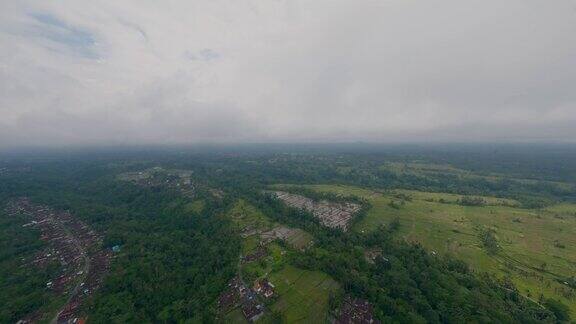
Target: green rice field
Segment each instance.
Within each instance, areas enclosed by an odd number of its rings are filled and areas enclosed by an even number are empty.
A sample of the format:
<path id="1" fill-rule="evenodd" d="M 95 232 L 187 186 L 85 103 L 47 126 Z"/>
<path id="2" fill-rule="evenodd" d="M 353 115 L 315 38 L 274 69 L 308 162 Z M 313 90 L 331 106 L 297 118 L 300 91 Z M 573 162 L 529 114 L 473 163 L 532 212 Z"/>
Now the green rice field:
<path id="1" fill-rule="evenodd" d="M 556 298 L 569 305 L 573 314 L 576 314 L 576 297 L 566 283 L 576 273 L 576 204 L 561 204 L 542 209 L 526 209 L 518 207 L 518 203 L 513 200 L 490 197 L 482 197 L 486 203 L 481 206 L 464 206 L 458 203 L 462 196 L 452 194 L 399 190 L 377 192 L 357 187 L 333 185 L 308 185 L 307 188 L 319 191 L 366 198 L 372 206 L 364 218 L 355 223 L 353 230 L 359 232 L 369 232 L 398 218 L 401 224 L 398 237 L 409 242 L 419 243 L 431 252 L 452 255 L 465 261 L 476 271 L 486 271 L 502 277 L 509 277 L 516 285 L 522 294 L 534 300 L 539 300 L 540 296 Z M 487 230 L 493 231 L 500 249 L 496 254 L 492 255 L 487 252 L 480 237 Z"/>

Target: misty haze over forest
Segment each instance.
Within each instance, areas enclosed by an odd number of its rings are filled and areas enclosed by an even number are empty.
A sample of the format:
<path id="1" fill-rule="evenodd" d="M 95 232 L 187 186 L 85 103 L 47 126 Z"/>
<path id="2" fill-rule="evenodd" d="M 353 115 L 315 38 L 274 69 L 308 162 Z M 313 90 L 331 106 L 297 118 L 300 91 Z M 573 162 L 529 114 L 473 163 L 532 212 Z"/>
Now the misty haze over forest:
<path id="1" fill-rule="evenodd" d="M 34 324 L 151 323 L 267 324 L 316 323 L 322 324 L 447 323 L 576 324 L 576 0 L 191 0 L 0 0 L 0 323 Z"/>

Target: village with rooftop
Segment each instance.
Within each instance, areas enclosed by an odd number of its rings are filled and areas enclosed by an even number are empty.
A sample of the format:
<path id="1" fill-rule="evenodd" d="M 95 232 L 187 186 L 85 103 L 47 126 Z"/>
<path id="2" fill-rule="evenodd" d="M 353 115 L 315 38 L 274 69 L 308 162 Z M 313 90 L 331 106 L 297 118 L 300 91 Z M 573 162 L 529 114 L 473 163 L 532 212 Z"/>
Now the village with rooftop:
<path id="1" fill-rule="evenodd" d="M 105 277 L 109 270 L 114 251 L 119 251 L 119 246 L 112 249 L 107 249 L 102 246 L 102 236 L 68 211 L 56 210 L 46 205 L 32 203 L 26 196 L 12 201 L 6 206 L 6 211 L 9 216 L 22 215 L 30 221 L 22 227 L 40 231 L 40 240 L 45 243 L 45 248 L 39 251 L 32 260 L 22 260 L 25 266 L 30 266 L 42 269 L 55 264 L 58 269 L 54 277 L 45 283 L 46 289 L 53 292 L 57 296 L 62 296 L 66 297 L 66 302 L 57 312 L 56 317 L 52 319 L 52 323 L 81 323 L 85 320 L 81 316 L 80 307 L 102 284 Z M 48 314 L 37 311 L 20 320 L 19 324 L 32 323 L 49 319 L 45 318 Z"/>

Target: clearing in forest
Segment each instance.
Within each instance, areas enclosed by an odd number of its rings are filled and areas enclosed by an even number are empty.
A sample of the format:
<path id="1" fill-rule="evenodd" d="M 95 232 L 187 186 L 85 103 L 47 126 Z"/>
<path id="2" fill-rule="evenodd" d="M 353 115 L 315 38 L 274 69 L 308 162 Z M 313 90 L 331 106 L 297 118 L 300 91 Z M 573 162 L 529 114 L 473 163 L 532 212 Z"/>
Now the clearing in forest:
<path id="1" fill-rule="evenodd" d="M 322 323 L 326 321 L 326 317 L 329 310 L 329 299 L 331 294 L 335 294 L 339 288 L 339 284 L 323 272 L 303 270 L 290 266 L 286 266 L 281 270 L 270 275 L 270 281 L 275 285 L 280 297 L 271 307 L 273 311 L 279 311 L 283 314 L 285 322 L 292 323 L 296 322 L 313 323 Z"/>
<path id="2" fill-rule="evenodd" d="M 256 283 L 265 281 L 273 285 L 273 297 L 267 297 L 257 293 L 259 302 L 266 306 L 266 310 L 258 321 L 262 323 L 273 322 L 273 313 L 279 313 L 284 321 L 291 322 L 318 323 L 326 321 L 329 308 L 328 301 L 331 294 L 336 294 L 339 289 L 339 285 L 325 273 L 318 271 L 311 271 L 299 269 L 289 264 L 286 255 L 290 253 L 297 253 L 311 245 L 314 239 L 310 234 L 302 230 L 273 222 L 255 207 L 243 200 L 239 200 L 232 208 L 229 213 L 242 237 L 242 255 L 239 261 L 239 277 L 245 286 L 256 291 Z M 239 306 L 227 311 L 223 318 L 224 322 L 245 322 L 246 319 L 242 312 L 242 302 Z M 279 244 L 276 239 L 286 242 L 287 246 Z"/>
<path id="3" fill-rule="evenodd" d="M 243 200 L 239 200 L 233 207 L 229 213 L 246 245 L 250 246 L 249 250 L 261 243 L 267 243 L 275 239 L 284 241 L 293 247 L 300 250 L 304 249 L 313 243 L 313 236 L 301 229 L 293 228 L 274 222 L 269 219 L 256 208 Z"/>

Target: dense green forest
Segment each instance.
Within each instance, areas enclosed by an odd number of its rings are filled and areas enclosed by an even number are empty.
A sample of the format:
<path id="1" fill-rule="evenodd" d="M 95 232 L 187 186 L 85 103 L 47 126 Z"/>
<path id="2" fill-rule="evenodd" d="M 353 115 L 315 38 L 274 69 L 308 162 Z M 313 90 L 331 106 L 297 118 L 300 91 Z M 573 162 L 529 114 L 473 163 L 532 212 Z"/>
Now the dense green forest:
<path id="1" fill-rule="evenodd" d="M 56 185 L 53 179 L 59 175 L 58 169 L 42 170 L 50 173 L 43 177 L 7 183 L 5 197 L 18 194 L 9 188 L 24 187 L 19 193 L 28 195 L 36 201 L 69 210 L 87 220 L 106 235 L 105 245 L 121 245 L 123 249 L 113 264 L 112 273 L 94 299 L 86 308 L 91 320 L 98 323 L 115 322 L 178 321 L 190 319 L 200 322 L 210 321 L 214 316 L 213 302 L 234 271 L 233 265 L 237 258 L 238 246 L 229 230 L 228 220 L 220 216 L 229 203 L 225 201 L 213 201 L 207 196 L 205 207 L 201 214 L 183 209 L 187 201 L 173 192 L 140 188 L 119 183 L 109 177 L 97 178 L 98 168 L 88 168 L 69 173 L 62 170 L 62 176 L 70 178 Z M 28 286 L 27 281 L 40 281 L 39 287 L 43 288 L 46 279 L 36 279 L 33 273 L 10 272 L 6 277 L 11 281 L 1 283 L 10 290 L 2 289 L 1 297 L 9 299 Z M 5 317 L 9 322 L 16 319 L 28 308 L 34 308 L 39 302 L 33 296 L 22 298 L 26 304 L 21 311 L 14 308 L 11 303 L 3 303 L 3 312 L 9 313 Z M 16 251 L 5 257 L 12 261 L 3 265 L 1 270 L 6 272 L 20 268 L 14 265 L 20 252 Z M 7 240 L 24 235 L 33 235 L 20 228 L 18 232 L 6 237 Z M 26 242 L 9 242 L 13 245 L 22 245 Z M 43 289 L 36 289 L 36 294 L 44 294 Z M 3 225 L 8 226 L 9 220 L 3 219 Z M 33 249 L 35 245 L 31 244 L 25 249 Z M 26 281 L 18 282 L 23 275 Z"/>
<path id="2" fill-rule="evenodd" d="M 314 247 L 304 251 L 290 250 L 288 263 L 298 268 L 321 271 L 329 275 L 340 284 L 346 294 L 366 299 L 374 306 L 375 317 L 384 322 L 458 323 L 467 322 L 521 323 L 566 321 L 570 315 L 563 304 L 552 299 L 538 303 L 523 297 L 510 281 L 472 270 L 463 262 L 448 256 L 432 255 L 421 246 L 394 239 L 394 234 L 402 224 L 393 222 L 370 233 L 344 232 L 324 227 L 309 213 L 288 207 L 263 191 L 275 184 L 347 184 L 384 192 L 396 188 L 516 199 L 525 208 L 539 208 L 562 202 L 576 202 L 576 152 L 575 148 L 491 147 L 384 148 L 361 145 L 355 148 L 350 146 L 254 147 L 230 148 L 118 150 L 74 152 L 15 153 L 0 160 L 0 206 L 17 197 L 27 196 L 35 202 L 69 211 L 103 234 L 105 247 L 121 246 L 103 285 L 82 309 L 92 323 L 213 322 L 217 316 L 217 299 L 235 273 L 242 240 L 226 213 L 238 199 L 246 200 L 273 221 L 304 230 L 314 237 Z M 0 322 L 13 322 L 38 309 L 53 311 L 60 300 L 45 289 L 44 284 L 55 270 L 37 271 L 21 266 L 20 260 L 33 254 L 44 245 L 37 232 L 21 227 L 25 220 L 10 218 L 0 210 Z M 174 187 L 144 186 L 117 179 L 120 174 L 158 167 L 191 170 L 195 188 L 194 197 L 183 196 Z M 352 201 L 366 205 L 359 218 L 370 205 L 365 199 L 318 193 L 304 189 L 295 189 L 298 193 L 319 200 Z M 373 263 L 367 262 L 362 252 L 369 249 L 384 251 Z M 189 208 L 194 201 L 202 201 L 201 208 Z"/>
<path id="3" fill-rule="evenodd" d="M 16 322 L 21 317 L 42 307 L 46 307 L 50 298 L 49 294 L 44 290 L 45 284 L 49 279 L 54 271 L 54 267 L 50 267 L 45 271 L 40 272 L 33 268 L 21 266 L 19 261 L 23 258 L 29 257 L 37 250 L 42 247 L 43 242 L 39 240 L 39 233 L 35 231 L 23 231 L 21 226 L 25 223 L 23 219 L 10 219 L 5 215 L 3 211 L 0 211 L 0 285 L 2 292 L 0 295 L 0 322 L 5 323 Z"/>

